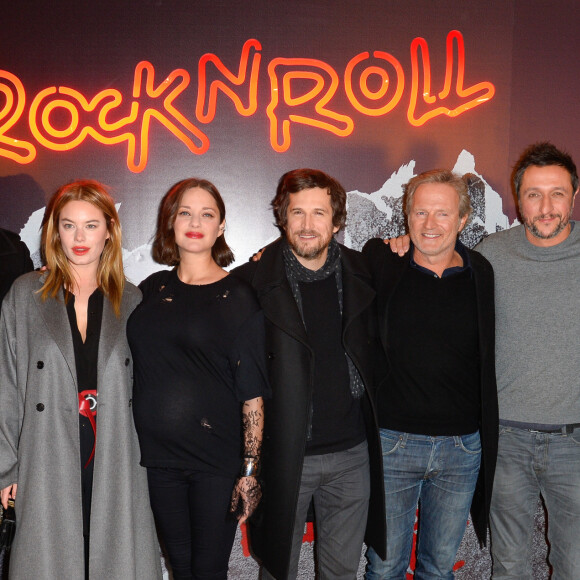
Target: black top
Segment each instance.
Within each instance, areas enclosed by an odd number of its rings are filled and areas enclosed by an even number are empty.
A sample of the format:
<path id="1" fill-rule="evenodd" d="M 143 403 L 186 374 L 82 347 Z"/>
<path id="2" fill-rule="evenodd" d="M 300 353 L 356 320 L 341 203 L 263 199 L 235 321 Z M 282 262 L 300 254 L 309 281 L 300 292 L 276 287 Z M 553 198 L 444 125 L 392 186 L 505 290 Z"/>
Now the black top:
<path id="1" fill-rule="evenodd" d="M 83 342 L 77 323 L 75 308 L 75 296 L 68 292 L 67 310 L 72 336 L 75 359 L 77 383 L 79 393 L 87 391 L 97 391 L 97 372 L 98 354 L 103 308 L 103 293 L 97 288 L 89 298 L 88 304 L 86 338 Z M 88 417 L 79 414 L 81 440 L 81 466 L 85 466 L 92 452 L 95 440 L 92 426 Z"/>
<path id="2" fill-rule="evenodd" d="M 72 337 L 75 360 L 77 382 L 79 397 L 87 398 L 90 402 L 93 413 L 94 423 L 96 428 L 96 415 L 98 350 L 100 338 L 104 296 L 98 287 L 89 298 L 88 302 L 86 335 L 84 343 L 77 325 L 76 313 L 74 308 L 75 298 L 73 294 L 67 292 L 68 298 L 66 306 Z M 94 459 L 92 455 L 95 444 L 95 432 L 88 416 L 79 414 L 80 453 L 82 492 L 83 534 L 88 537 L 90 529 L 90 521 Z"/>
<path id="3" fill-rule="evenodd" d="M 478 431 L 480 408 L 480 378 L 477 310 L 475 288 L 470 269 L 465 267 L 458 272 L 441 278 L 412 267 L 406 271 L 393 295 L 388 312 L 389 339 L 388 344 L 388 355 L 392 365 L 389 380 L 389 402 L 383 409 L 384 427 L 407 432 L 431 435 L 460 435 Z"/>
<path id="4" fill-rule="evenodd" d="M 238 472 L 243 448 L 240 402 L 269 394 L 265 361 L 264 323 L 263 315 L 251 287 L 238 278 L 228 276 L 217 282 L 205 285 L 189 285 L 181 282 L 175 270 L 155 273 L 140 284 L 144 300 L 129 318 L 127 333 L 134 359 L 135 381 L 133 403 L 134 416 L 141 447 L 142 465 L 149 467 L 172 467 L 184 469 L 197 469 L 233 476 Z"/>
<path id="5" fill-rule="evenodd" d="M 346 357 L 342 343 L 342 317 L 340 311 L 336 281 L 334 275 L 322 280 L 299 284 L 302 301 L 304 320 L 309 343 L 314 353 L 314 384 L 312 408 L 312 438 L 306 442 L 306 455 L 321 454 L 347 450 L 364 441 L 366 437 L 364 420 L 359 399 L 354 399 L 350 391 L 350 379 Z"/>

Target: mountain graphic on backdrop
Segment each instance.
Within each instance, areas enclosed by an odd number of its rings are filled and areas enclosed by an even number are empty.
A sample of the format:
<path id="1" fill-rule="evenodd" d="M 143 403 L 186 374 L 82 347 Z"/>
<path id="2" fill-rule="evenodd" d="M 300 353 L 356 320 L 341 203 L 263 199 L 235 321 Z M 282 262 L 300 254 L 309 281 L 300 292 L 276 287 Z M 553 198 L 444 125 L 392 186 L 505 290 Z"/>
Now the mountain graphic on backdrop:
<path id="1" fill-rule="evenodd" d="M 416 161 L 412 160 L 395 171 L 379 190 L 369 194 L 358 191 L 352 191 L 347 193 L 347 203 L 348 215 L 344 238 L 345 245 L 354 249 L 361 250 L 367 240 L 375 237 L 388 238 L 399 236 L 406 232 L 405 218 L 403 210 L 403 187 L 415 174 Z M 464 176 L 468 184 L 473 210 L 471 220 L 460 236 L 461 241 L 467 246 L 471 248 L 487 235 L 510 227 L 509 219 L 503 212 L 502 198 L 475 169 L 475 160 L 472 154 L 463 149 L 452 171 Z"/>

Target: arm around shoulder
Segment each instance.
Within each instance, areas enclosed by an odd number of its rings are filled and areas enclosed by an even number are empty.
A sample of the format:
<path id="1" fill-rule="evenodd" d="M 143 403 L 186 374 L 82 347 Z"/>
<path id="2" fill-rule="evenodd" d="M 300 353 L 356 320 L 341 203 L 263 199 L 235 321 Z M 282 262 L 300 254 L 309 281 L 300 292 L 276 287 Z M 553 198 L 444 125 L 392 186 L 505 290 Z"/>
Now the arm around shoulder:
<path id="1" fill-rule="evenodd" d="M 362 249 L 362 253 L 365 258 L 367 265 L 374 271 L 375 269 L 382 261 L 388 248 L 381 238 L 374 238 L 367 241 Z"/>
<path id="2" fill-rule="evenodd" d="M 230 274 L 235 276 L 243 280 L 251 285 L 256 271 L 259 265 L 259 262 L 250 261 L 235 268 L 231 270 Z"/>
<path id="3" fill-rule="evenodd" d="M 371 256 L 383 251 L 387 247 L 381 238 L 373 238 L 368 240 L 363 247 L 362 252 L 365 255 L 369 255 Z"/>

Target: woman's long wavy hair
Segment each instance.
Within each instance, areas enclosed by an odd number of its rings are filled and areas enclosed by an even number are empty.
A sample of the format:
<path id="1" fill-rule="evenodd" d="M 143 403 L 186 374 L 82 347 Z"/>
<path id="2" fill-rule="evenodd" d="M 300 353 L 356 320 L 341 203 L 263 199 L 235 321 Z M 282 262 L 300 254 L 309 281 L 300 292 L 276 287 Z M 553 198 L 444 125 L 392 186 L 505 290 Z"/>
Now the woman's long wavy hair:
<path id="1" fill-rule="evenodd" d="M 72 291 L 75 285 L 72 269 L 63 249 L 59 233 L 59 219 L 64 206 L 71 201 L 85 201 L 99 209 L 104 215 L 109 235 L 100 258 L 97 271 L 97 284 L 106 298 L 110 300 L 116 316 L 120 316 L 120 310 L 125 281 L 122 258 L 121 229 L 119 218 L 112 198 L 103 185 L 96 181 L 88 180 L 78 180 L 62 186 L 51 198 L 47 206 L 43 220 L 42 231 L 42 252 L 48 270 L 46 279 L 40 291 L 43 300 L 56 297 L 62 287 Z"/>

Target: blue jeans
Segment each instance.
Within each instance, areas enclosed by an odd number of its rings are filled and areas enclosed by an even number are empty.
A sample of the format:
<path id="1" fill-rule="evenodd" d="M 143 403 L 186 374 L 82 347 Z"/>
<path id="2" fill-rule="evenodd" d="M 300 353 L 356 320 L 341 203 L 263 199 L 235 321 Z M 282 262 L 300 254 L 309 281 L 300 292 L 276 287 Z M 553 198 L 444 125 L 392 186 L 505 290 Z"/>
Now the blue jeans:
<path id="1" fill-rule="evenodd" d="M 387 559 L 382 561 L 371 547 L 367 552 L 367 580 L 386 579 L 405 580 L 411 556 L 416 511 L 418 503 L 420 508 L 415 580 L 430 579 L 452 579 L 456 555 L 464 533 L 480 467 L 481 447 L 479 432 L 461 436 L 426 436 L 381 429 L 381 440 L 383 453 L 387 530 Z"/>
<path id="2" fill-rule="evenodd" d="M 539 493 L 543 497 L 548 513 L 547 533 L 550 545 L 549 560 L 553 568 L 552 580 L 568 580 L 580 578 L 580 428 L 569 435 L 549 434 L 502 426 L 500 430 L 498 454 L 490 512 L 491 546 L 493 562 L 493 578 L 497 580 L 531 578 L 530 559 L 530 550 L 534 527 L 534 516 Z"/>

